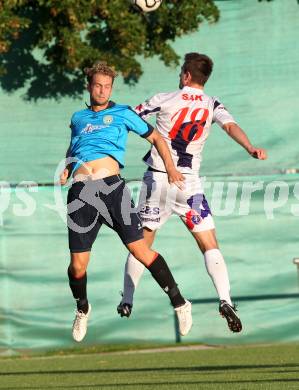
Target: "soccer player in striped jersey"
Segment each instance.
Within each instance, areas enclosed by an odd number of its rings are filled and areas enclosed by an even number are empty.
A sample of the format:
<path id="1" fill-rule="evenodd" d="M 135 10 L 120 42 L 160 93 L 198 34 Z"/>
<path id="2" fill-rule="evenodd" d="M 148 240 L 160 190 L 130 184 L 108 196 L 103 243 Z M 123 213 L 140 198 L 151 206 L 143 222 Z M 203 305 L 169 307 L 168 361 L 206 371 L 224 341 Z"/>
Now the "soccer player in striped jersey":
<path id="1" fill-rule="evenodd" d="M 252 157 L 262 160 L 266 159 L 267 155 L 264 149 L 253 147 L 247 136 L 218 98 L 209 96 L 204 91 L 204 87 L 212 72 L 213 62 L 208 56 L 197 53 L 187 53 L 181 70 L 179 89 L 173 92 L 157 94 L 134 109 L 143 120 L 151 115 L 156 115 L 156 127 L 166 142 L 170 150 L 177 169 L 185 176 L 184 189 L 177 189 L 168 183 L 164 164 L 154 145 L 143 159 L 148 166 L 143 178 L 146 188 L 146 199 L 142 202 L 141 214 L 144 231 L 144 236 L 148 245 L 152 245 L 157 231 L 168 219 L 173 214 L 178 215 L 194 237 L 203 255 L 207 271 L 213 282 L 219 297 L 219 312 L 227 321 L 229 329 L 234 332 L 240 332 L 242 328 L 241 320 L 236 313 L 236 309 L 231 300 L 229 278 L 226 264 L 217 242 L 212 214 L 204 194 L 199 172 L 203 148 L 211 130 L 211 125 L 215 122 L 235 141 L 243 147 Z M 130 254 L 126 262 L 124 280 L 123 297 L 116 311 L 122 316 L 130 317 L 133 304 L 133 296 L 144 269 L 143 265 Z"/>

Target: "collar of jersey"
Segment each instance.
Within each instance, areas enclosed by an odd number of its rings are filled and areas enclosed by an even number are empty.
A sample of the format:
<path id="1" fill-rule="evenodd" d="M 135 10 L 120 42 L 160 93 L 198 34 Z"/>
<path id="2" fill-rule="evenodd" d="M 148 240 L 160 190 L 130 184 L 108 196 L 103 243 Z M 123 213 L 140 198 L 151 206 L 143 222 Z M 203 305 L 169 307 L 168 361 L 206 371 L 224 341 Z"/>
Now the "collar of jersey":
<path id="1" fill-rule="evenodd" d="M 111 101 L 109 101 L 108 103 L 108 107 L 107 105 L 106 109 L 98 111 L 97 112 L 102 112 L 115 106 L 116 104 L 115 102 Z M 90 111 L 95 112 L 97 111 L 95 111 L 91 110 L 91 106 L 86 103 L 85 103 L 87 107 Z"/>
<path id="2" fill-rule="evenodd" d="M 203 92 L 203 89 L 196 88 L 188 86 L 184 86 L 183 89 L 185 91 L 199 91 Z"/>

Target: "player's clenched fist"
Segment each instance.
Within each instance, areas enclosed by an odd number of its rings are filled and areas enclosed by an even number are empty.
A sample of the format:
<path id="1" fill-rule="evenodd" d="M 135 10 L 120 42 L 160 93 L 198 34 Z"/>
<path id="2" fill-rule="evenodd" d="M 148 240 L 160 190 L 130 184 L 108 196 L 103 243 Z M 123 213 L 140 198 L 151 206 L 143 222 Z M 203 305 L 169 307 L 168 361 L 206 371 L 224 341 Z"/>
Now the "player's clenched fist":
<path id="1" fill-rule="evenodd" d="M 260 148 L 256 148 L 252 146 L 248 148 L 248 153 L 254 158 L 261 160 L 266 160 L 267 158 L 267 153 L 265 149 Z"/>

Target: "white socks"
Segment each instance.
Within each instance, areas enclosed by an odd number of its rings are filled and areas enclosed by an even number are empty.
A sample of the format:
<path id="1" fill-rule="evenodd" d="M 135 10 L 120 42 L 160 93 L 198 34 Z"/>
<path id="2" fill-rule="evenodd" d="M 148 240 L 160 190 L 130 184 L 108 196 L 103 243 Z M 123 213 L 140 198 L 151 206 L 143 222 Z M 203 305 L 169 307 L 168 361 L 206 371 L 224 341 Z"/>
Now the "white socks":
<path id="1" fill-rule="evenodd" d="M 230 296 L 230 286 L 227 269 L 224 259 L 219 249 L 212 249 L 204 252 L 204 258 L 207 271 L 211 278 L 217 291 L 220 300 L 226 300 L 231 306 L 232 304 Z"/>
<path id="2" fill-rule="evenodd" d="M 204 252 L 204 258 L 207 271 L 213 282 L 218 294 L 220 300 L 226 300 L 231 306 L 232 304 L 230 296 L 230 286 L 227 269 L 224 259 L 219 249 L 212 249 Z M 134 293 L 138 285 L 145 268 L 143 264 L 136 259 L 132 254 L 129 254 L 127 260 L 125 267 L 124 282 L 124 288 L 122 302 L 132 305 Z"/>
<path id="3" fill-rule="evenodd" d="M 134 292 L 138 285 L 141 277 L 145 269 L 145 266 L 140 262 L 131 254 L 129 254 L 127 258 L 127 261 L 125 266 L 124 281 L 124 288 L 122 302 L 128 304 L 133 305 L 133 298 Z"/>

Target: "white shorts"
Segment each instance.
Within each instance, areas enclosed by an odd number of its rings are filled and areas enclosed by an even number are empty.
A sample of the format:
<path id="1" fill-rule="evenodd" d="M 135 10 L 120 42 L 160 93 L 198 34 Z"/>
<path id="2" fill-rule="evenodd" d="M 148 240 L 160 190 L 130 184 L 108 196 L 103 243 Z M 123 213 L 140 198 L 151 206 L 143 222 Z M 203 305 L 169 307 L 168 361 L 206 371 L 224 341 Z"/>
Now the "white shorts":
<path id="1" fill-rule="evenodd" d="M 168 177 L 166 173 L 160 172 L 147 171 L 144 175 L 142 188 L 139 201 L 139 206 L 141 218 L 143 226 L 151 230 L 157 230 L 167 221 L 173 213 L 179 216 L 191 232 L 199 232 L 214 229 L 215 227 L 212 215 L 208 204 L 205 198 L 200 178 L 195 175 L 185 175 L 184 189 L 180 190 L 177 186 L 168 183 Z"/>

